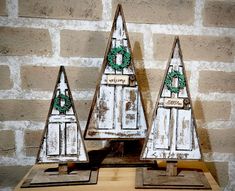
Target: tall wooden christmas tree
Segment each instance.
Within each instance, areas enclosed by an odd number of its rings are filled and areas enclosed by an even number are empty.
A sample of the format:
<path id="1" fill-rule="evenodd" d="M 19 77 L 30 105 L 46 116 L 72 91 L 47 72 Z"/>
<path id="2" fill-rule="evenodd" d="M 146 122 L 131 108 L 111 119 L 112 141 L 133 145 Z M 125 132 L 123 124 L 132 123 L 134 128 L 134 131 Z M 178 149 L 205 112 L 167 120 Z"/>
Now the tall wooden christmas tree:
<path id="1" fill-rule="evenodd" d="M 114 20 L 103 63 L 101 70 L 100 78 L 99 78 L 92 104 L 85 133 L 85 139 L 134 139 L 145 138 L 147 129 L 141 93 L 139 91 L 138 83 L 136 77 L 134 65 L 132 57 L 131 48 L 123 12 L 121 5 L 118 5 L 115 15 Z"/>
<path id="2" fill-rule="evenodd" d="M 145 141 L 141 156 L 141 159 L 149 159 L 151 160 L 162 159 L 167 161 L 166 171 L 157 170 L 139 169 L 137 171 L 137 175 L 136 188 L 208 188 L 209 185 L 202 173 L 198 173 L 193 171 L 181 171 L 180 174 L 177 170 L 177 160 L 200 160 L 201 156 L 200 147 L 196 129 L 196 122 L 194 116 L 190 94 L 185 71 L 179 39 L 177 36 L 175 39 L 170 57 L 160 90 L 154 111 L 150 129 L 149 130 L 148 135 Z"/>

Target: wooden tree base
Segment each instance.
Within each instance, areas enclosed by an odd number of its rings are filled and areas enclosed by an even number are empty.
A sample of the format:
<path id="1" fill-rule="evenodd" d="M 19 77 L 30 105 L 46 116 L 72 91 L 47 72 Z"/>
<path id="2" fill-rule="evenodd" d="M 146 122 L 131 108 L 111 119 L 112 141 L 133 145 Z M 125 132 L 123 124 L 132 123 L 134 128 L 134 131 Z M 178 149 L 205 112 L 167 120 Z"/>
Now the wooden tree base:
<path id="1" fill-rule="evenodd" d="M 61 166 L 58 167 L 60 168 L 55 168 L 47 169 L 48 168 L 33 169 L 24 182 L 21 187 L 23 188 L 36 187 L 60 186 L 77 185 L 97 184 L 98 174 L 98 169 L 81 169 L 77 170 L 77 169 L 70 171 L 71 172 L 67 171 L 69 173 L 65 173 L 65 171 L 61 170 Z M 60 170 L 59 172 L 58 169 Z"/>
<path id="2" fill-rule="evenodd" d="M 165 170 L 155 170 L 144 168 L 138 168 L 136 171 L 136 183 L 135 188 L 138 189 L 150 188 L 153 189 L 159 188 L 166 189 L 210 189 L 211 187 L 203 173 L 204 172 L 192 171 L 182 171 L 176 176 L 169 176 Z"/>

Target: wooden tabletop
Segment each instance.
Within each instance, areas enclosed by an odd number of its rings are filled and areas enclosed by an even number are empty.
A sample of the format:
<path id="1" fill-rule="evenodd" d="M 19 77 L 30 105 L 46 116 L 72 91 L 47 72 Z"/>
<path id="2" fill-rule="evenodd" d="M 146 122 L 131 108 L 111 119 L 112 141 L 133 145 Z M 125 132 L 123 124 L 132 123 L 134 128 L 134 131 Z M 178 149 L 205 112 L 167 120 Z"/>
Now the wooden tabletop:
<path id="1" fill-rule="evenodd" d="M 54 190 L 63 191 L 108 191 L 112 190 L 113 191 L 142 191 L 146 190 L 147 191 L 156 190 L 160 190 L 162 191 L 162 189 L 135 189 L 135 177 L 136 169 L 134 168 L 99 168 L 98 183 L 95 185 L 83 185 L 69 186 L 51 187 L 29 188 L 20 188 L 21 185 L 26 178 L 27 176 L 33 168 L 42 168 L 42 166 L 45 168 L 45 166 L 52 167 L 52 165 L 35 165 L 32 168 L 21 181 L 16 187 L 15 190 L 26 191 L 34 190 L 35 191 L 41 191 L 46 190 L 50 191 Z M 206 168 L 203 162 L 190 162 L 186 161 L 188 162 L 179 162 L 178 165 L 179 168 L 185 168 L 202 169 L 212 188 L 212 190 L 220 190 L 219 186 L 218 185 L 211 174 Z M 166 164 L 163 162 L 158 162 L 159 166 L 163 166 Z M 165 190 L 172 191 L 177 189 L 163 189 Z M 182 191 L 182 189 L 178 189 L 178 191 Z"/>

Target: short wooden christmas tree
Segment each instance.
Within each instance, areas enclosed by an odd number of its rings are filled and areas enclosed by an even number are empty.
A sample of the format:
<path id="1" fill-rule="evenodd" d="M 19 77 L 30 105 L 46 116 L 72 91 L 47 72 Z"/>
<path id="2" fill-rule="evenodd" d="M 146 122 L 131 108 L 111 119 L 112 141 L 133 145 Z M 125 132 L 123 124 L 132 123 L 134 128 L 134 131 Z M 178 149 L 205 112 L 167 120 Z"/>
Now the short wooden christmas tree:
<path id="1" fill-rule="evenodd" d="M 61 65 L 59 72 L 50 107 L 45 127 L 36 162 L 41 164 L 50 163 L 58 164 L 58 168 L 47 168 L 33 169 L 22 186 L 23 187 L 30 187 L 53 186 L 63 185 L 86 184 L 95 184 L 97 181 L 97 177 L 98 173 L 97 170 L 91 170 L 89 165 L 75 168 L 75 163 L 88 163 L 89 161 L 79 123 L 74 105 L 72 96 L 64 67 Z M 70 169 L 68 163 L 72 163 L 71 167 Z"/>

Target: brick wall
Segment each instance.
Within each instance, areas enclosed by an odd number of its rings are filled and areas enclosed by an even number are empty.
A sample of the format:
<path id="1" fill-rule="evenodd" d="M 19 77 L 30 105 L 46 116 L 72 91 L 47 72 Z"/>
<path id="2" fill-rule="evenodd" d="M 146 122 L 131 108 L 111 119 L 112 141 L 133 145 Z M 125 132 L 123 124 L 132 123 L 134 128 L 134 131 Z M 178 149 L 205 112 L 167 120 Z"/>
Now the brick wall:
<path id="1" fill-rule="evenodd" d="M 138 78 L 142 78 L 140 86 L 143 92 L 145 107 L 149 116 L 152 116 L 152 107 L 155 102 L 162 77 L 173 41 L 174 35 L 180 36 L 186 69 L 190 77 L 190 87 L 195 110 L 204 159 L 207 163 L 210 170 L 225 190 L 235 189 L 235 63 L 235 0 L 151 0 L 147 1 L 135 0 L 70 0 L 66 1 L 60 0 L 0 0 L 0 166 L 29 165 L 34 163 L 37 149 L 46 118 L 59 65 L 65 65 L 76 104 L 76 108 L 83 129 L 86 123 L 87 116 L 93 95 L 99 69 L 101 65 L 111 27 L 113 15 L 118 2 L 122 3 L 135 60 L 138 68 Z M 90 149 L 96 147 L 96 142 L 87 143 Z"/>

